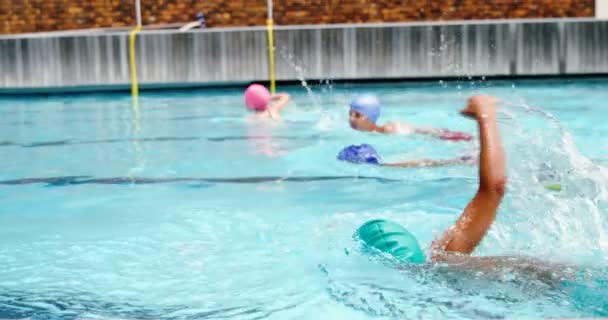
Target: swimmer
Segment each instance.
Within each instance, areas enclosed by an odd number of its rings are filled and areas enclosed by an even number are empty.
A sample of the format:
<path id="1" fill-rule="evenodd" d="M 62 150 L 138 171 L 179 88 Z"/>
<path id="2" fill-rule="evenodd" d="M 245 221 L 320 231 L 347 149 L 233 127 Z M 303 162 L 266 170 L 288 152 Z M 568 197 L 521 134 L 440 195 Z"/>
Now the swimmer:
<path id="1" fill-rule="evenodd" d="M 376 124 L 380 114 L 381 106 L 377 98 L 373 95 L 362 95 L 354 98 L 350 105 L 349 116 L 349 121 L 351 128 L 361 131 L 374 132 L 389 134 L 420 134 L 435 137 L 443 140 L 456 141 L 471 141 L 472 137 L 470 134 L 442 129 L 424 128 L 416 127 L 407 123 L 397 122 L 389 122 L 382 126 Z"/>
<path id="2" fill-rule="evenodd" d="M 464 209 L 457 221 L 437 240 L 432 243 L 430 250 L 430 264 L 440 268 L 446 267 L 452 270 L 475 272 L 499 276 L 506 270 L 553 284 L 575 277 L 576 269 L 562 265 L 546 263 L 533 258 L 517 257 L 476 257 L 471 255 L 488 231 L 496 218 L 497 210 L 504 196 L 507 178 L 504 152 L 500 137 L 496 119 L 496 109 L 497 99 L 489 96 L 474 96 L 468 101 L 468 105 L 461 111 L 463 115 L 474 119 L 478 123 L 480 144 L 479 167 L 479 185 L 476 194 Z M 415 237 L 403 227 L 396 223 L 385 220 L 373 220 L 366 223 L 358 229 L 355 235 L 365 246 L 387 254 L 400 262 L 424 264 L 428 262 Z"/>
<path id="3" fill-rule="evenodd" d="M 369 164 L 388 167 L 434 167 L 454 165 L 473 165 L 475 162 L 473 158 L 469 156 L 463 156 L 453 159 L 444 160 L 422 159 L 388 163 L 383 162 L 376 150 L 370 144 L 364 144 L 360 145 L 351 145 L 341 150 L 337 157 L 338 160 L 359 164 Z"/>
<path id="4" fill-rule="evenodd" d="M 251 84 L 246 90 L 244 95 L 247 108 L 255 112 L 255 118 L 264 119 L 281 120 L 280 111 L 289 104 L 291 97 L 286 93 L 280 93 L 271 95 L 267 88 L 258 84 Z"/>

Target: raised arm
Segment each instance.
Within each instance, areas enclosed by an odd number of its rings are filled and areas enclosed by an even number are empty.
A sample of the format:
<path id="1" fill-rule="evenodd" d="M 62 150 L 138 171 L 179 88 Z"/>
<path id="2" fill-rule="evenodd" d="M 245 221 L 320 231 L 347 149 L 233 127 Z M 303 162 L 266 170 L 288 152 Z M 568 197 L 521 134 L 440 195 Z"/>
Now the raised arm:
<path id="1" fill-rule="evenodd" d="M 274 111 L 278 113 L 279 112 L 290 102 L 291 98 L 289 94 L 285 93 L 279 93 L 272 96 L 271 99 L 275 101 L 272 105 L 271 107 Z"/>
<path id="2" fill-rule="evenodd" d="M 442 238 L 435 242 L 432 249 L 432 259 L 436 261 L 448 261 L 451 253 L 470 254 L 481 241 L 496 218 L 496 213 L 505 192 L 506 174 L 505 156 L 496 121 L 496 107 L 497 99 L 489 96 L 475 96 L 470 99 L 466 108 L 462 111 L 463 115 L 471 117 L 477 121 L 479 129 L 480 145 L 479 174 L 479 186 L 476 194 L 466 207 L 456 223 L 446 231 Z"/>

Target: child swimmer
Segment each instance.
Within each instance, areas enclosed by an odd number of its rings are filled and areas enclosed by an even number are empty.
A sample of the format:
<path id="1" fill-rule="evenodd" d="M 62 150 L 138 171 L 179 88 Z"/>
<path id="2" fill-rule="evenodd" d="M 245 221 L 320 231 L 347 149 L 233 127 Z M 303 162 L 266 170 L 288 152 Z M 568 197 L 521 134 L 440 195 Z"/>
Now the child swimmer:
<path id="1" fill-rule="evenodd" d="M 244 95 L 247 108 L 255 112 L 254 118 L 263 119 L 281 120 L 280 111 L 289 104 L 291 97 L 286 93 L 280 93 L 271 95 L 267 88 L 259 84 L 251 84 L 246 90 Z"/>
<path id="2" fill-rule="evenodd" d="M 550 263 L 533 258 L 516 256 L 476 257 L 471 255 L 488 231 L 495 220 L 499 206 L 505 194 L 507 177 L 504 151 L 501 141 L 496 119 L 497 98 L 487 96 L 474 96 L 469 100 L 467 105 L 460 113 L 476 121 L 479 129 L 480 150 L 479 159 L 479 183 L 477 192 L 453 225 L 445 231 L 442 237 L 431 244 L 429 259 L 422 251 L 416 238 L 404 227 L 394 222 L 382 219 L 370 220 L 357 229 L 355 236 L 365 247 L 374 249 L 394 258 L 401 263 L 410 264 L 428 264 L 462 271 L 481 272 L 488 275 L 499 275 L 506 270 L 554 285 L 571 283 L 580 275 L 580 271 L 573 267 L 555 263 Z"/>
<path id="3" fill-rule="evenodd" d="M 374 148 L 374 147 L 368 144 L 363 144 L 359 145 L 351 145 L 341 150 L 337 157 L 338 160 L 359 164 L 368 164 L 389 167 L 407 167 L 411 168 L 416 167 L 434 167 L 456 165 L 471 165 L 475 164 L 473 157 L 467 156 L 462 156 L 454 159 L 442 160 L 424 159 L 412 160 L 389 163 L 383 162 L 380 156 Z"/>
<path id="4" fill-rule="evenodd" d="M 469 134 L 460 132 L 456 132 L 443 129 L 424 128 L 416 127 L 407 123 L 391 121 L 381 126 L 376 124 L 381 112 L 381 106 L 379 101 L 375 95 L 366 94 L 355 97 L 351 103 L 349 111 L 349 121 L 351 128 L 361 131 L 382 133 L 389 134 L 419 134 L 431 136 L 444 140 L 457 141 L 471 141 L 473 137 Z"/>

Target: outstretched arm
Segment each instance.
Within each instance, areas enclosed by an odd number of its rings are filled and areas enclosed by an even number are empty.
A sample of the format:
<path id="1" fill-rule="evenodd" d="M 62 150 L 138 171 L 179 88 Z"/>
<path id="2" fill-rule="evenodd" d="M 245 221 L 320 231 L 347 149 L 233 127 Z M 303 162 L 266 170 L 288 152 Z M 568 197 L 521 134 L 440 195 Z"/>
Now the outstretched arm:
<path id="1" fill-rule="evenodd" d="M 506 176 L 506 169 L 504 152 L 500 138 L 496 120 L 496 98 L 488 96 L 475 96 L 470 99 L 466 108 L 461 112 L 465 115 L 473 118 L 478 122 L 480 141 L 479 179 L 479 185 L 477 193 L 467 206 L 455 224 L 446 231 L 442 238 L 435 242 L 432 249 L 432 260 L 437 261 L 447 261 L 450 253 L 470 254 L 482 240 L 495 219 L 497 210 L 505 192 Z"/>
<path id="2" fill-rule="evenodd" d="M 429 159 L 413 160 L 394 163 L 383 163 L 379 166 L 398 167 L 433 167 L 453 165 L 470 165 L 473 163 L 470 157 L 464 156 L 459 158 L 447 160 L 435 160 Z"/>
<path id="3" fill-rule="evenodd" d="M 473 136 L 467 133 L 442 129 L 419 127 L 406 123 L 400 122 L 388 122 L 385 126 L 381 127 L 381 131 L 385 133 L 410 134 L 416 134 L 429 136 L 441 139 L 441 140 L 458 141 L 471 141 L 473 138 Z"/>
<path id="4" fill-rule="evenodd" d="M 416 134 L 427 135 L 436 137 L 440 137 L 442 130 L 438 129 L 421 127 L 416 127 L 415 126 L 414 131 Z"/>
<path id="5" fill-rule="evenodd" d="M 473 138 L 473 136 L 467 133 L 455 131 L 452 131 L 444 129 L 424 128 L 415 128 L 415 132 L 419 134 L 428 135 L 438 138 L 442 140 L 457 141 L 471 141 Z"/>

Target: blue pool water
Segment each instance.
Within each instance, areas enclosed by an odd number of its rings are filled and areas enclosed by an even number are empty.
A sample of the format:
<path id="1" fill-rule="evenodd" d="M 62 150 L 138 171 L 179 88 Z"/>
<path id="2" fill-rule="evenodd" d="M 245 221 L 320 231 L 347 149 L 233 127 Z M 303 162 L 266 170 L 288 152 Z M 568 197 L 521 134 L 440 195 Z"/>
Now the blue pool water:
<path id="1" fill-rule="evenodd" d="M 138 319 L 365 319 L 373 318 L 462 319 L 608 316 L 607 289 L 601 285 L 608 256 L 608 180 L 604 167 L 608 162 L 608 127 L 604 108 L 608 97 L 608 81 L 537 81 L 515 82 L 456 82 L 425 84 L 313 85 L 311 94 L 299 87 L 286 88 L 294 97 L 294 103 L 285 110 L 283 124 L 248 122 L 239 90 L 200 89 L 196 91 L 144 93 L 138 109 L 133 109 L 129 95 L 100 95 L 0 98 L 0 318 L 63 319 L 83 318 Z M 381 168 L 337 162 L 335 156 L 345 144 L 372 143 L 387 161 L 426 158 L 446 159 L 476 152 L 476 144 L 452 143 L 416 137 L 381 136 L 352 131 L 347 124 L 347 105 L 353 93 L 374 92 L 386 106 L 380 121 L 394 119 L 475 133 L 475 124 L 457 114 L 469 95 L 481 92 L 497 95 L 504 101 L 499 117 L 508 157 L 509 187 L 497 221 L 475 255 L 524 255 L 574 265 L 590 275 L 568 287 L 553 286 L 506 271 L 496 280 L 480 274 L 446 275 L 437 270 L 400 270 L 361 254 L 351 236 L 357 227 L 371 218 L 390 218 L 408 227 L 425 247 L 454 221 L 476 190 L 476 168 L 467 166 L 417 169 Z M 562 192 L 547 191 L 543 184 L 561 182 Z"/>

